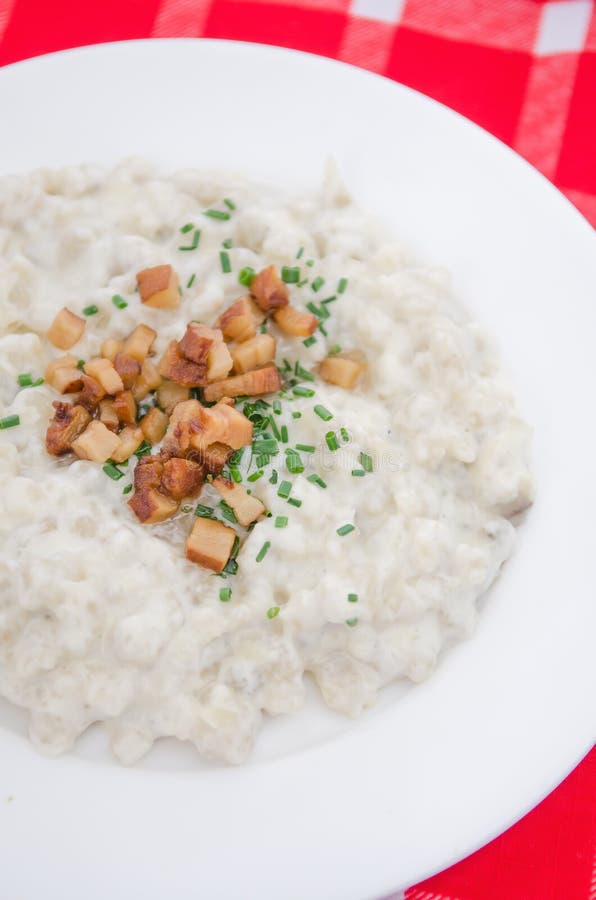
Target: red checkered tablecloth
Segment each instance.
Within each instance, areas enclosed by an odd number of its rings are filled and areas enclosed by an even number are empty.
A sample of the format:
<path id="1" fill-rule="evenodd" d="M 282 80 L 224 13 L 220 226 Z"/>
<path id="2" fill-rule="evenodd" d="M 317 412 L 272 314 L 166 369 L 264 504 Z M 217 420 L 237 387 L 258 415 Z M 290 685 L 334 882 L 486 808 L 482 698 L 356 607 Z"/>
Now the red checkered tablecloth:
<path id="1" fill-rule="evenodd" d="M 590 0 L 288 0 L 45 0 L 0 0 L 0 65 L 60 49 L 99 42 L 150 37 L 216 37 L 281 45 L 336 58 L 387 76 L 419 90 L 466 115 L 518 151 L 547 177 L 596 225 L 596 2 Z M 405 900 L 596 900 L 596 753 L 594 749 L 578 768 L 533 811 L 495 841 L 462 862 L 405 892 Z"/>

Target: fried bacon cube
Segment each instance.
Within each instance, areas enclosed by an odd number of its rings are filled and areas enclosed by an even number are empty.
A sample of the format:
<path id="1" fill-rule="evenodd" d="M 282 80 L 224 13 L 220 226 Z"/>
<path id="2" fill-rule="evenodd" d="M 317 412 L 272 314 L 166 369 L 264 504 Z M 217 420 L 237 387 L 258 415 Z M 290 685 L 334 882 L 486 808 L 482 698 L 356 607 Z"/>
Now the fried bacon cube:
<path id="1" fill-rule="evenodd" d="M 212 348 L 209 353 L 208 361 L 207 376 L 208 381 L 216 381 L 226 376 L 231 370 L 233 366 L 232 358 L 227 346 L 221 338 Z"/>
<path id="2" fill-rule="evenodd" d="M 197 518 L 186 542 L 186 556 L 188 560 L 217 573 L 221 573 L 230 557 L 235 540 L 236 535 L 234 530 L 213 519 L 203 518 Z"/>
<path id="3" fill-rule="evenodd" d="M 207 382 L 207 362 L 196 363 L 188 359 L 181 353 L 178 342 L 173 340 L 168 345 L 158 366 L 158 373 L 165 378 L 187 388 L 204 386 Z"/>
<path id="4" fill-rule="evenodd" d="M 115 370 L 119 374 L 125 389 L 131 389 L 141 372 L 141 365 L 135 358 L 124 352 L 118 352 L 115 357 L 113 363 Z"/>
<path id="5" fill-rule="evenodd" d="M 206 386 L 204 390 L 204 398 L 206 402 L 218 401 L 224 397 L 249 396 L 271 393 L 280 390 L 282 386 L 280 375 L 275 365 L 271 364 L 240 375 L 233 376 Z"/>
<path id="6" fill-rule="evenodd" d="M 56 373 L 60 368 L 72 369 L 76 369 L 78 361 L 77 358 L 69 354 L 60 357 L 48 364 L 45 371 L 45 381 L 53 387 L 55 387 L 53 380 Z"/>
<path id="7" fill-rule="evenodd" d="M 120 438 L 106 428 L 105 424 L 95 420 L 90 422 L 85 430 L 72 443 L 72 449 L 79 458 L 101 463 L 105 463 L 108 459 L 112 458 L 120 442 Z"/>
<path id="8" fill-rule="evenodd" d="M 188 324 L 185 334 L 179 342 L 179 350 L 186 358 L 196 363 L 201 364 L 206 363 L 210 351 L 213 345 L 219 340 L 221 340 L 221 332 L 218 332 L 201 323 L 192 322 Z"/>
<path id="9" fill-rule="evenodd" d="M 281 307 L 288 305 L 289 301 L 289 293 L 286 285 L 279 276 L 274 265 L 270 265 L 255 276 L 250 286 L 250 291 L 259 306 L 264 312 L 269 313 Z"/>
<path id="10" fill-rule="evenodd" d="M 55 369 L 49 379 L 46 372 L 46 381 L 57 391 L 62 394 L 75 392 L 81 390 L 83 386 L 82 373 L 76 366 L 72 368 L 64 366 Z"/>
<path id="11" fill-rule="evenodd" d="M 156 331 L 150 327 L 144 324 L 139 324 L 125 341 L 123 347 L 121 348 L 123 352 L 132 357 L 138 362 L 142 364 L 145 360 L 151 350 L 157 335 Z"/>
<path id="12" fill-rule="evenodd" d="M 319 369 L 320 376 L 327 382 L 349 390 L 354 388 L 366 370 L 367 364 L 364 355 L 358 351 L 351 351 L 327 357 L 321 362 Z"/>
<path id="13" fill-rule="evenodd" d="M 118 416 L 115 409 L 114 402 L 111 398 L 107 398 L 100 401 L 99 406 L 99 419 L 110 431 L 117 432 L 120 424 Z"/>
<path id="14" fill-rule="evenodd" d="M 224 501 L 230 506 L 234 513 L 239 524 L 246 526 L 256 521 L 265 511 L 265 507 L 263 503 L 255 497 L 247 493 L 246 489 L 241 485 L 219 476 L 213 480 L 213 485 L 216 489 Z"/>
<path id="15" fill-rule="evenodd" d="M 124 386 L 119 374 L 116 371 L 113 364 L 106 358 L 97 357 L 88 361 L 84 366 L 85 373 L 96 379 L 102 386 L 107 394 L 113 395 L 123 390 Z"/>
<path id="16" fill-rule="evenodd" d="M 53 455 L 60 455 L 70 450 L 73 441 L 83 433 L 91 421 L 91 417 L 88 411 L 81 406 L 58 401 L 54 401 L 53 405 L 55 410 L 54 416 L 48 427 L 46 435 L 46 450 Z"/>
<path id="17" fill-rule="evenodd" d="M 203 408 L 199 401 L 191 399 L 176 404 L 172 411 L 163 445 L 164 454 L 171 456 L 184 456 L 191 445 L 191 438 L 194 429 L 201 429 L 201 415 Z"/>
<path id="18" fill-rule="evenodd" d="M 176 405 L 181 402 L 188 400 L 190 396 L 190 389 L 169 380 L 164 379 L 158 387 L 156 396 L 159 407 L 168 415 L 171 415 Z"/>
<path id="19" fill-rule="evenodd" d="M 162 379 L 157 370 L 156 366 L 148 358 L 141 364 L 141 371 L 132 388 L 133 397 L 138 402 L 146 397 L 152 391 L 156 390 L 162 384 Z"/>
<path id="20" fill-rule="evenodd" d="M 301 311 L 290 305 L 288 305 L 274 312 L 274 319 L 279 328 L 285 333 L 291 336 L 302 337 L 307 337 L 313 334 L 319 323 L 318 318 L 313 314 Z"/>
<path id="21" fill-rule="evenodd" d="M 102 343 L 100 351 L 102 357 L 108 359 L 113 363 L 117 354 L 123 349 L 123 341 L 116 339 L 110 338 Z"/>
<path id="22" fill-rule="evenodd" d="M 198 463 L 187 459 L 171 458 L 165 462 L 161 481 L 162 489 L 169 495 L 177 500 L 181 500 L 185 497 L 195 496 L 200 490 L 205 481 L 205 469 Z"/>
<path id="23" fill-rule="evenodd" d="M 205 466 L 207 473 L 213 475 L 219 475 L 234 451 L 231 446 L 218 442 L 214 442 L 201 451 L 201 457 Z"/>
<path id="24" fill-rule="evenodd" d="M 230 350 L 233 362 L 233 368 L 236 373 L 245 373 L 271 362 L 275 358 L 276 344 L 274 337 L 269 334 L 259 334 L 254 337 L 249 339 L 242 343 L 231 347 Z"/>
<path id="25" fill-rule="evenodd" d="M 142 443 L 144 439 L 143 433 L 140 428 L 132 426 L 127 426 L 118 434 L 119 443 L 112 453 L 111 458 L 117 463 L 123 462 L 131 457 Z"/>
<path id="26" fill-rule="evenodd" d="M 131 391 L 120 391 L 114 398 L 114 408 L 118 417 L 120 422 L 127 425 L 134 425 L 136 421 L 137 406 Z"/>
<path id="27" fill-rule="evenodd" d="M 143 488 L 160 488 L 163 473 L 164 463 L 160 456 L 144 455 L 139 460 L 135 467 L 133 477 L 135 490 L 139 491 Z"/>
<path id="28" fill-rule="evenodd" d="M 180 304 L 179 281 L 178 277 L 171 265 L 160 265 L 145 269 L 137 273 L 136 277 L 142 303 L 155 308 L 177 308 Z"/>
<path id="29" fill-rule="evenodd" d="M 85 330 L 86 324 L 86 320 L 76 315 L 65 306 L 56 315 L 47 333 L 47 338 L 52 344 L 60 349 L 68 349 L 75 345 L 82 336 Z"/>
<path id="30" fill-rule="evenodd" d="M 189 432 L 190 446 L 196 450 L 203 451 L 214 443 L 222 443 L 235 450 L 252 443 L 253 425 L 251 421 L 232 406 L 222 401 L 211 407 L 201 407 L 196 420 L 192 422 Z"/>
<path id="31" fill-rule="evenodd" d="M 216 327 L 221 329 L 224 339 L 230 341 L 243 342 L 255 336 L 257 327 L 265 320 L 265 314 L 255 303 L 249 294 L 236 301 L 222 313 L 216 322 Z"/>
<path id="32" fill-rule="evenodd" d="M 146 440 L 152 444 L 156 444 L 160 442 L 165 435 L 168 425 L 168 416 L 156 407 L 152 407 L 139 422 L 140 427 Z"/>
<path id="33" fill-rule="evenodd" d="M 179 502 L 165 495 L 155 488 L 144 486 L 133 494 L 132 498 L 128 501 L 128 505 L 142 524 L 155 524 L 173 516 L 177 511 L 179 507 Z"/>
<path id="34" fill-rule="evenodd" d="M 106 392 L 102 385 L 95 379 L 88 375 L 79 373 L 81 374 L 82 390 L 76 401 L 91 412 L 95 411 L 100 402 L 105 396 Z"/>

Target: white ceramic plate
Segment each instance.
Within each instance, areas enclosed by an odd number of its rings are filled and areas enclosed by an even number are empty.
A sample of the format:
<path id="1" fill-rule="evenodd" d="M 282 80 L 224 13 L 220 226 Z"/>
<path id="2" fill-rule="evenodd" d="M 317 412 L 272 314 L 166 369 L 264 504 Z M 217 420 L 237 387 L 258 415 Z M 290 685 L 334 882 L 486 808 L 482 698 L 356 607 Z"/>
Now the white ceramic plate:
<path id="1" fill-rule="evenodd" d="M 68 900 L 143 897 L 312 900 L 364 900 L 407 885 L 471 852 L 525 813 L 564 777 L 594 740 L 595 654 L 594 558 L 596 329 L 596 248 L 591 227 L 542 177 L 497 141 L 447 109 L 403 87 L 344 65 L 284 50 L 224 42 L 162 41 L 100 46 L 37 59 L 0 71 L 0 172 L 89 160 L 110 161 L 137 152 L 170 166 L 224 166 L 298 186 L 317 183 L 326 156 L 334 154 L 353 193 L 428 260 L 450 267 L 458 294 L 498 337 L 527 418 L 534 424 L 538 499 L 522 531 L 518 550 L 486 603 L 476 637 L 446 656 L 434 677 L 418 688 L 387 690 L 379 708 L 356 723 L 346 723 L 314 704 L 302 716 L 268 723 L 253 759 L 243 768 L 208 767 L 187 749 L 159 748 L 143 767 L 126 771 L 110 761 L 101 738 L 91 735 L 74 754 L 54 761 L 39 757 L 26 743 L 23 717 L 0 708 L 2 893 L 14 897 Z"/>

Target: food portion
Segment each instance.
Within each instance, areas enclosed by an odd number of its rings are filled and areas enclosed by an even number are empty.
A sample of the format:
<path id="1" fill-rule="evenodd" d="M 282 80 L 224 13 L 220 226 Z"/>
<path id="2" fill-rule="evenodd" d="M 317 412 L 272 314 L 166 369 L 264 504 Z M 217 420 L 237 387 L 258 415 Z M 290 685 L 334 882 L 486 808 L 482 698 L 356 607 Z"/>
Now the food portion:
<path id="1" fill-rule="evenodd" d="M 0 695 L 30 711 L 30 738 L 46 753 L 63 753 L 92 722 L 104 722 L 114 753 L 125 764 L 141 758 L 162 735 L 192 741 L 202 755 L 237 763 L 247 757 L 265 715 L 290 714 L 305 702 L 305 675 L 310 674 L 330 708 L 354 717 L 372 705 L 381 687 L 401 676 L 418 682 L 430 674 L 444 645 L 473 633 L 478 602 L 513 549 L 516 517 L 532 503 L 533 487 L 528 464 L 529 430 L 518 414 L 488 339 L 453 298 L 444 272 L 424 267 L 352 204 L 332 173 L 319 193 L 299 198 L 239 178 L 188 171 L 165 177 L 141 161 L 129 161 L 108 172 L 89 166 L 0 178 L 0 642 Z"/>

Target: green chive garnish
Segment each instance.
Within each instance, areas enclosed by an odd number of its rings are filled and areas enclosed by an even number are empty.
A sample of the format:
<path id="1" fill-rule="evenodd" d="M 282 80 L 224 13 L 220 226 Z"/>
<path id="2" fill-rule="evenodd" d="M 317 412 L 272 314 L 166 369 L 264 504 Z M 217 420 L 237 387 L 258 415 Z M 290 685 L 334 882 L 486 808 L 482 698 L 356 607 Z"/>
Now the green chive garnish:
<path id="1" fill-rule="evenodd" d="M 278 479 L 278 473 L 274 468 L 268 482 L 274 485 L 277 483 Z"/>
<path id="2" fill-rule="evenodd" d="M 367 474 L 366 473 L 364 469 L 355 469 L 351 471 L 351 475 L 355 477 L 363 477 Z"/>
<path id="3" fill-rule="evenodd" d="M 232 479 L 235 483 L 241 483 L 242 479 L 242 475 L 238 468 L 230 464 L 230 472 Z"/>
<path id="4" fill-rule="evenodd" d="M 328 447 L 330 451 L 335 451 L 339 449 L 339 443 L 336 436 L 335 432 L 330 431 L 326 433 L 325 438 Z"/>
<path id="5" fill-rule="evenodd" d="M 220 601 L 225 602 L 229 601 L 231 599 L 232 591 L 231 587 L 228 586 L 220 589 L 219 593 L 219 597 Z"/>
<path id="6" fill-rule="evenodd" d="M 20 424 L 20 419 L 19 415 L 14 414 L 1 419 L 0 420 L 0 430 L 9 428 L 17 426 Z"/>
<path id="7" fill-rule="evenodd" d="M 180 233 L 185 234 L 192 230 L 194 226 L 193 223 L 188 223 L 186 224 L 180 228 Z"/>
<path id="8" fill-rule="evenodd" d="M 273 403 L 273 411 L 276 415 L 280 415 L 282 411 L 282 405 L 280 401 L 276 399 Z"/>
<path id="9" fill-rule="evenodd" d="M 278 453 L 279 449 L 277 441 L 273 439 L 258 439 L 253 444 L 253 451 L 256 455 L 261 454 L 270 454 L 274 455 Z"/>
<path id="10" fill-rule="evenodd" d="M 317 276 L 312 282 L 311 287 L 313 291 L 318 292 L 318 290 L 322 287 L 325 282 L 325 281 L 321 276 Z"/>
<path id="11" fill-rule="evenodd" d="M 309 267 L 310 267 L 314 266 L 314 261 L 313 259 L 309 259 L 306 261 L 306 265 Z"/>
<path id="12" fill-rule="evenodd" d="M 345 524 L 336 530 L 336 533 L 340 536 L 344 536 L 350 533 L 355 530 L 355 526 L 352 524 Z"/>
<path id="13" fill-rule="evenodd" d="M 288 434 L 288 429 L 286 425 L 281 426 L 281 435 L 280 439 L 282 443 L 287 443 L 289 439 Z"/>
<path id="14" fill-rule="evenodd" d="M 318 486 L 326 490 L 327 485 L 323 479 L 319 475 L 315 474 L 312 474 L 307 477 L 307 479 L 309 482 Z"/>
<path id="15" fill-rule="evenodd" d="M 286 451 L 286 463 L 288 470 L 291 474 L 301 474 L 304 470 L 304 465 L 298 453 L 290 447 Z"/>
<path id="16" fill-rule="evenodd" d="M 329 347 L 328 354 L 330 356 L 335 355 L 341 352 L 341 346 L 337 344 L 333 344 L 330 349 Z"/>
<path id="17" fill-rule="evenodd" d="M 349 593 L 347 597 L 348 602 L 352 602 L 353 603 L 358 601 L 358 595 L 354 593 Z"/>
<path id="18" fill-rule="evenodd" d="M 278 427 L 274 419 L 270 417 L 270 426 L 275 438 L 280 441 L 282 438 L 282 433 Z"/>
<path id="19" fill-rule="evenodd" d="M 195 516 L 199 517 L 208 518 L 213 518 L 214 510 L 206 505 L 198 504 L 194 511 Z"/>
<path id="20" fill-rule="evenodd" d="M 328 333 L 322 322 L 319 322 L 318 326 L 318 330 L 326 337 L 328 337 Z"/>
<path id="21" fill-rule="evenodd" d="M 196 273 L 193 273 L 187 283 L 186 287 L 188 288 L 192 287 L 196 277 Z"/>
<path id="22" fill-rule="evenodd" d="M 236 206 L 233 201 L 228 198 L 224 198 L 224 204 L 231 210 L 235 210 Z"/>
<path id="23" fill-rule="evenodd" d="M 316 343 L 317 338 L 313 335 L 312 335 L 304 340 L 303 339 L 303 344 L 305 347 L 309 347 Z"/>
<path id="24" fill-rule="evenodd" d="M 125 494 L 131 493 L 133 486 L 132 484 L 127 484 L 129 485 L 125 486 L 122 493 Z"/>
<path id="25" fill-rule="evenodd" d="M 333 414 L 327 410 L 324 406 L 320 405 L 316 405 L 314 408 L 314 412 L 324 421 L 328 421 L 333 418 Z"/>
<path id="26" fill-rule="evenodd" d="M 200 229 L 195 229 L 193 235 L 192 241 L 190 245 L 183 246 L 179 246 L 178 249 L 180 251 L 192 251 L 196 250 L 199 244 L 201 233 Z"/>
<path id="27" fill-rule="evenodd" d="M 231 557 L 224 568 L 222 574 L 228 574 L 233 575 L 237 574 L 239 566 L 235 558 Z"/>
<path id="28" fill-rule="evenodd" d="M 240 270 L 238 277 L 239 283 L 246 287 L 250 286 L 256 274 L 254 269 L 251 267 L 245 267 Z"/>
<path id="29" fill-rule="evenodd" d="M 123 477 L 125 473 L 118 469 L 114 464 L 110 463 L 106 463 L 103 467 L 103 471 L 113 480 L 118 480 Z"/>
<path id="30" fill-rule="evenodd" d="M 97 306 L 95 305 L 89 305 L 83 309 L 83 315 L 87 316 L 91 316 L 97 314 L 99 310 Z"/>
<path id="31" fill-rule="evenodd" d="M 77 363 L 77 368 L 81 370 L 82 369 L 83 369 L 85 364 L 85 360 L 80 359 Z"/>
<path id="32" fill-rule="evenodd" d="M 278 615 L 280 611 L 280 607 L 276 606 L 272 607 L 267 610 L 267 616 L 270 620 L 274 618 Z"/>
<path id="33" fill-rule="evenodd" d="M 281 482 L 277 493 L 279 497 L 283 499 L 287 499 L 290 495 L 292 488 L 292 484 L 288 481 L 285 480 Z"/>
<path id="34" fill-rule="evenodd" d="M 340 434 L 342 439 L 345 443 L 350 442 L 350 436 L 346 428 L 344 427 L 343 426 L 340 430 Z"/>
<path id="35" fill-rule="evenodd" d="M 292 392 L 295 396 L 302 397 L 310 398 L 314 396 L 315 392 L 313 389 L 304 387 L 299 385 L 293 388 Z"/>
<path id="36" fill-rule="evenodd" d="M 278 528 L 284 528 L 287 526 L 288 522 L 288 517 L 282 516 L 277 516 L 275 520 L 275 527 Z"/>
<path id="37" fill-rule="evenodd" d="M 373 462 L 371 456 L 365 453 L 366 452 L 361 452 L 359 456 L 359 460 L 362 466 L 366 472 L 371 473 L 373 472 Z"/>
<path id="38" fill-rule="evenodd" d="M 297 360 L 294 371 L 296 376 L 303 380 L 311 381 L 315 381 L 315 376 L 310 372 L 302 367 Z"/>
<path id="39" fill-rule="evenodd" d="M 17 376 L 17 381 L 20 387 L 24 387 L 31 386 L 33 382 L 31 374 L 23 373 Z"/>
<path id="40" fill-rule="evenodd" d="M 292 412 L 292 418 L 294 419 L 298 419 L 302 417 L 302 413 L 298 411 L 294 411 L 296 412 Z"/>
<path id="41" fill-rule="evenodd" d="M 264 474 L 263 470 L 260 470 L 247 477 L 247 482 L 253 483 L 260 479 L 263 475 Z"/>
<path id="42" fill-rule="evenodd" d="M 117 294 L 112 297 L 112 302 L 116 308 L 121 309 L 127 308 L 128 304 L 121 295 Z"/>
<path id="43" fill-rule="evenodd" d="M 207 217 L 212 218 L 217 220 L 226 221 L 231 218 L 229 212 L 221 211 L 213 209 L 208 209 L 202 213 Z"/>
<path id="44" fill-rule="evenodd" d="M 297 253 L 296 258 L 296 259 L 300 259 L 302 256 L 304 251 L 304 247 L 300 247 Z"/>
<path id="45" fill-rule="evenodd" d="M 271 545 L 270 541 L 266 541 L 261 548 L 259 552 L 256 557 L 256 562 L 261 562 L 266 555 Z"/>
<path id="46" fill-rule="evenodd" d="M 346 625 L 352 627 L 356 626 L 358 622 L 358 618 L 354 617 L 356 618 L 351 618 L 346 620 Z"/>
<path id="47" fill-rule="evenodd" d="M 232 239 L 227 239 L 222 242 L 222 246 L 226 249 L 230 250 L 233 246 L 233 242 Z"/>
<path id="48" fill-rule="evenodd" d="M 339 294 L 343 293 L 346 289 L 348 282 L 348 280 L 344 277 L 343 277 L 339 280 L 337 290 Z"/>
<path id="49" fill-rule="evenodd" d="M 295 498 L 290 498 L 287 500 L 288 504 L 289 504 L 297 508 L 301 507 L 302 503 L 302 500 Z"/>
<path id="50" fill-rule="evenodd" d="M 330 314 L 326 307 L 318 305 L 312 301 L 309 301 L 306 305 L 307 309 L 317 317 L 320 319 L 325 319 L 329 318 Z"/>
<path id="51" fill-rule="evenodd" d="M 314 453 L 316 449 L 317 448 L 313 445 L 300 444 L 296 444 L 296 449 L 307 453 Z"/>
<path id="52" fill-rule="evenodd" d="M 219 255 L 220 257 L 220 262 L 223 274 L 231 273 L 232 269 L 229 254 L 225 251 L 221 251 Z"/>
<path id="53" fill-rule="evenodd" d="M 286 283 L 291 284 L 297 284 L 300 279 L 300 267 L 293 267 L 283 266 L 281 273 L 282 280 Z"/>
<path id="54" fill-rule="evenodd" d="M 296 285 L 299 289 L 308 283 L 308 279 L 304 279 L 300 281 Z"/>
<path id="55" fill-rule="evenodd" d="M 337 300 L 337 296 L 333 295 L 321 301 L 321 304 L 329 304 Z"/>
<path id="56" fill-rule="evenodd" d="M 152 449 L 152 445 L 147 441 L 143 440 L 141 444 L 135 452 L 135 456 L 138 458 L 145 455 L 150 454 Z"/>
<path id="57" fill-rule="evenodd" d="M 237 519 L 235 514 L 231 507 L 222 499 L 219 504 L 223 518 L 232 523 L 235 524 L 237 523 Z"/>

